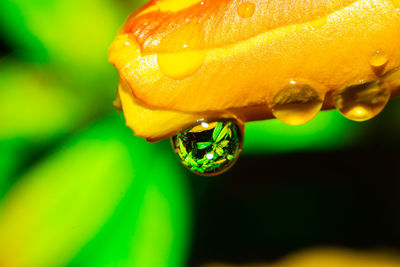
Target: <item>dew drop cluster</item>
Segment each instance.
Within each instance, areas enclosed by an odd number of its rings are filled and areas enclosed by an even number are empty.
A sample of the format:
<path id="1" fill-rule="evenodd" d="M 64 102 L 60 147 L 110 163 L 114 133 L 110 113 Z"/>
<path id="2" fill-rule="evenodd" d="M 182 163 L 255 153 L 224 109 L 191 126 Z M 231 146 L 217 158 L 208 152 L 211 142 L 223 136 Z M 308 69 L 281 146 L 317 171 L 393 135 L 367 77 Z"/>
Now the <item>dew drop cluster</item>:
<path id="1" fill-rule="evenodd" d="M 244 132 L 237 120 L 217 120 L 215 121 L 204 121 L 182 132 L 171 138 L 173 147 L 181 162 L 191 171 L 197 174 L 207 176 L 221 174 L 233 166 L 239 156 L 242 147 Z M 345 117 L 354 121 L 366 121 L 378 115 L 385 107 L 391 96 L 391 92 L 400 89 L 400 68 L 384 73 L 389 57 L 385 52 L 378 50 L 371 57 L 369 61 L 370 66 L 377 76 L 375 80 L 362 82 L 343 88 L 336 89 L 333 95 L 334 104 L 337 110 Z M 322 108 L 328 89 L 317 83 L 299 79 L 293 79 L 288 81 L 272 94 L 268 103 L 273 115 L 279 120 L 290 125 L 300 125 L 312 120 Z M 205 58 L 195 58 L 189 61 L 195 63 L 188 68 L 186 63 L 181 75 L 169 75 L 181 78 L 198 67 Z M 250 6 L 243 6 L 242 16 L 246 11 L 251 10 Z M 168 60 L 169 62 L 180 63 L 174 60 Z M 159 63 L 163 63 L 162 57 Z"/>
<path id="2" fill-rule="evenodd" d="M 383 75 L 386 66 L 388 62 L 388 56 L 384 51 L 376 50 L 369 60 L 370 67 L 375 73 L 378 76 L 376 80 L 363 82 L 339 89 L 334 94 L 334 103 L 337 110 L 345 117 L 354 121 L 365 121 L 373 118 L 379 114 L 384 108 L 388 102 L 391 96 L 391 91 L 400 88 L 400 69 L 394 70 Z M 299 82 L 291 79 L 287 84 L 273 94 L 268 104 L 271 109 L 273 115 L 279 120 L 289 125 L 301 125 L 311 120 L 318 114 L 322 107 L 327 90 L 315 83 Z"/>

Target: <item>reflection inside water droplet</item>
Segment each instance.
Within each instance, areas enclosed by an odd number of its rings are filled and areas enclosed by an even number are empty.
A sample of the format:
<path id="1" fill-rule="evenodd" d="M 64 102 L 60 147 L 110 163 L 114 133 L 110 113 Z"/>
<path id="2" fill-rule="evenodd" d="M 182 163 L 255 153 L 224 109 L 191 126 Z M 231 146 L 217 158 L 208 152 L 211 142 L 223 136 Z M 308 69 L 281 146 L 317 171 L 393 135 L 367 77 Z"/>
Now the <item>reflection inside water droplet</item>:
<path id="1" fill-rule="evenodd" d="M 400 90 L 400 68 L 398 68 L 388 73 L 382 78 L 382 82 L 386 88 L 387 87 L 389 90 L 393 91 Z"/>
<path id="2" fill-rule="evenodd" d="M 203 122 L 178 134 L 171 138 L 173 149 L 179 157 L 183 165 L 196 174 L 208 176 L 221 174 L 233 166 L 239 156 L 241 150 L 243 138 L 242 130 L 238 121 L 227 120 L 225 121 L 215 121 Z"/>
<path id="3" fill-rule="evenodd" d="M 379 82 L 371 82 L 363 84 L 348 87 L 341 91 L 335 98 L 336 107 L 342 115 L 351 120 L 358 121 L 363 121 L 368 120 L 374 117 L 380 113 L 383 109 L 387 103 L 390 97 L 390 90 Z"/>
<path id="4" fill-rule="evenodd" d="M 315 117 L 321 109 L 323 102 L 322 96 L 310 85 L 292 80 L 288 84 L 275 94 L 269 104 L 274 116 L 281 121 L 289 125 L 300 125 L 309 121 Z"/>

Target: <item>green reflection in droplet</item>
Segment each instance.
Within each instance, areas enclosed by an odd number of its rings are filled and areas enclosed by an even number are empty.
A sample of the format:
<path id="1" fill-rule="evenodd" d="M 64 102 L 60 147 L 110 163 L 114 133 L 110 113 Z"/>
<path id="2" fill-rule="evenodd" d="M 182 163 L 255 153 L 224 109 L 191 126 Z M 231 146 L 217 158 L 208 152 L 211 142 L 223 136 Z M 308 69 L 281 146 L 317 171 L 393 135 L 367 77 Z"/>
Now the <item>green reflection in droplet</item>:
<path id="1" fill-rule="evenodd" d="M 242 145 L 242 134 L 240 128 L 237 123 L 230 121 L 212 121 L 208 122 L 201 122 L 200 124 L 188 129 L 172 138 L 172 143 L 174 150 L 180 158 L 182 163 L 191 171 L 200 175 L 217 175 L 229 169 L 234 164 L 240 153 Z"/>

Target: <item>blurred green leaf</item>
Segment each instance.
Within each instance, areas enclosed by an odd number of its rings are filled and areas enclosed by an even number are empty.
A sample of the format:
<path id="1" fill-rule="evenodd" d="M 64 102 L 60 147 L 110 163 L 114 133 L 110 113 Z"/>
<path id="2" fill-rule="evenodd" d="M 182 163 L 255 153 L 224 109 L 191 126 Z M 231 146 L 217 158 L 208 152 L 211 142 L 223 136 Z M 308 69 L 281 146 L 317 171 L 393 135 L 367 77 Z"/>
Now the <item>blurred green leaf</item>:
<path id="1" fill-rule="evenodd" d="M 154 164 L 144 166 L 142 175 L 135 177 L 133 184 L 111 219 L 94 240 L 85 247 L 75 260 L 71 262 L 69 266 L 135 266 L 158 267 L 169 266 L 174 267 L 185 266 L 188 244 L 189 217 L 188 198 L 182 173 L 183 169 L 170 150 L 169 142 L 164 142 L 160 144 L 151 144 L 158 151 L 157 156 L 153 160 Z"/>
<path id="2" fill-rule="evenodd" d="M 30 1 L 22 0 L 2 0 L 0 6 L 1 14 L 9 30 L 6 34 L 13 36 L 20 36 L 21 42 L 29 41 L 23 38 L 27 33 L 31 33 L 41 41 L 49 52 L 50 57 L 54 60 L 70 63 L 77 67 L 83 66 L 95 66 L 95 64 L 100 64 L 104 65 L 107 61 L 107 49 L 116 34 L 118 29 L 125 18 L 120 16 L 119 10 L 113 1 L 109 0 L 95 0 L 81 1 L 73 0 L 69 1 L 65 0 L 34 0 Z M 30 45 L 31 41 L 25 44 Z"/>
<path id="3" fill-rule="evenodd" d="M 5 191 L 9 188 L 10 184 L 9 178 L 11 174 L 17 167 L 20 162 L 20 154 L 21 144 L 20 140 L 12 140 L 14 141 L 6 140 L 0 140 L 0 200 L 1 200 Z"/>
<path id="4" fill-rule="evenodd" d="M 65 86 L 61 84 L 44 68 L 40 68 L 35 65 L 18 63 L 14 61 L 2 59 L 0 63 L 0 182 L 0 195 L 6 187 L 3 186 L 10 182 L 10 176 L 22 166 L 29 157 L 34 157 L 42 148 L 50 146 L 85 122 L 89 118 L 93 116 L 95 107 L 85 103 L 85 100 L 78 97 Z"/>
<path id="5" fill-rule="evenodd" d="M 17 54 L 24 59 L 28 59 L 39 62 L 44 62 L 48 60 L 47 50 L 43 44 L 29 29 L 27 22 L 23 13 L 17 2 L 13 1 L 9 1 L 0 1 L 0 34 L 5 37 L 8 43 L 13 46 L 13 49 L 16 50 Z"/>
<path id="6" fill-rule="evenodd" d="M 69 90 L 59 83 L 48 73 L 39 68 L 35 68 L 9 61 L 0 61 L 0 139 L 22 138 L 40 141 L 52 139 L 71 130 L 83 121 L 88 115 L 84 113 L 84 103 Z"/>
<path id="7" fill-rule="evenodd" d="M 13 41 L 17 48 L 15 53 L 21 53 L 31 61 L 39 61 L 46 64 L 52 71 L 56 72 L 63 84 L 72 84 L 70 90 L 84 95 L 89 91 L 92 97 L 95 91 L 97 104 L 102 101 L 102 105 L 114 96 L 116 87 L 117 72 L 108 62 L 108 49 L 128 15 L 139 6 L 140 2 L 131 1 L 128 9 L 124 8 L 127 4 L 110 0 L 91 0 L 87 1 L 69 0 L 1 0 L 0 5 L 0 15 L 4 30 L 5 37 Z"/>
<path id="8" fill-rule="evenodd" d="M 129 196 L 139 200 L 134 211 L 137 221 L 130 221 L 131 212 L 124 214 L 130 223 L 125 230 L 136 232 L 135 238 L 129 242 L 129 251 L 147 249 L 140 252 L 141 258 L 130 259 L 135 262 L 152 262 L 154 253 L 164 257 L 159 260 L 171 260 L 175 263 L 182 260 L 183 255 L 171 255 L 169 250 L 175 247 L 175 252 L 182 252 L 187 235 L 187 231 L 178 232 L 187 227 L 186 201 L 181 192 L 184 188 L 179 183 L 179 169 L 161 155 L 158 161 L 153 161 L 154 155 L 160 147 L 145 143 L 142 139 L 134 138 L 130 130 L 123 126 L 119 117 L 113 117 L 91 127 L 85 132 L 27 172 L 7 194 L 0 206 L 0 266 L 62 266 L 69 262 L 89 240 L 94 237 L 114 213 L 117 218 L 120 214 L 115 212 L 120 202 L 130 192 Z M 153 248 L 150 256 L 148 248 L 151 244 L 160 249 L 158 251 Z M 148 218 L 156 221 L 147 222 Z M 88 261 L 96 261 L 94 257 Z M 176 206 L 178 213 L 174 213 Z M 98 266 L 105 266 L 100 262 Z"/>

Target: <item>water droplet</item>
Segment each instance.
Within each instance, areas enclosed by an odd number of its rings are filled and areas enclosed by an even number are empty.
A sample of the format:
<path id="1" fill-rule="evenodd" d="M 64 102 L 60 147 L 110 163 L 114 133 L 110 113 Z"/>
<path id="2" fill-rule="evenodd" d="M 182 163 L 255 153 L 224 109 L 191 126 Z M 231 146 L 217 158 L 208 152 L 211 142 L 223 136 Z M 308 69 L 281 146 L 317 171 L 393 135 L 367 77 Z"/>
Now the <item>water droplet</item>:
<path id="1" fill-rule="evenodd" d="M 198 71 L 202 65 L 205 59 L 206 55 L 204 51 L 189 51 L 185 52 L 170 54 L 157 54 L 157 60 L 158 64 L 162 73 L 171 78 L 179 80 L 179 79 L 183 79 L 192 75 Z"/>
<path id="2" fill-rule="evenodd" d="M 157 46 L 157 51 L 160 53 L 178 53 L 190 51 L 198 51 L 204 49 L 206 46 L 206 30 L 203 24 L 197 19 L 192 19 L 185 22 L 176 27 L 161 38 L 159 43 Z"/>
<path id="3" fill-rule="evenodd" d="M 322 17 L 324 18 L 320 18 L 312 21 L 309 23 L 315 28 L 321 27 L 322 26 L 326 23 L 327 19 L 326 17 Z"/>
<path id="4" fill-rule="evenodd" d="M 335 98 L 336 107 L 343 116 L 351 120 L 358 121 L 363 121 L 368 120 L 374 117 L 380 113 L 383 109 L 388 101 L 390 97 L 390 90 L 379 82 L 372 82 L 351 86 L 346 88 L 337 94 Z"/>
<path id="5" fill-rule="evenodd" d="M 254 4 L 250 2 L 246 1 L 242 3 L 239 6 L 237 11 L 240 17 L 244 18 L 248 18 L 252 16 L 254 14 L 255 10 L 255 4 Z"/>
<path id="6" fill-rule="evenodd" d="M 217 175 L 226 171 L 233 166 L 239 156 L 242 147 L 243 135 L 242 124 L 236 121 L 229 120 L 219 121 L 204 121 L 195 126 L 184 131 L 171 138 L 173 149 L 179 157 L 183 165 L 196 174 L 207 176 Z"/>
<path id="7" fill-rule="evenodd" d="M 386 53 L 382 51 L 378 50 L 376 50 L 374 54 L 371 57 L 369 62 L 371 67 L 374 71 L 376 73 L 379 75 L 383 72 L 384 69 L 387 64 L 389 59 Z"/>
<path id="8" fill-rule="evenodd" d="M 288 85 L 284 87 L 273 96 L 272 100 L 269 104 L 273 114 L 276 118 L 285 123 L 291 125 L 300 125 L 309 121 L 315 117 L 321 109 L 323 102 L 323 98 L 314 87 L 307 83 L 304 83 L 291 80 Z"/>

